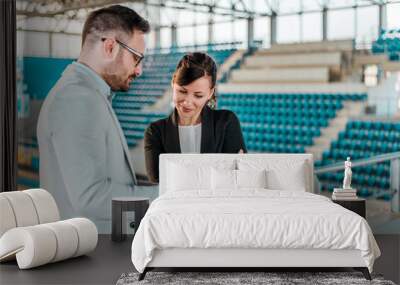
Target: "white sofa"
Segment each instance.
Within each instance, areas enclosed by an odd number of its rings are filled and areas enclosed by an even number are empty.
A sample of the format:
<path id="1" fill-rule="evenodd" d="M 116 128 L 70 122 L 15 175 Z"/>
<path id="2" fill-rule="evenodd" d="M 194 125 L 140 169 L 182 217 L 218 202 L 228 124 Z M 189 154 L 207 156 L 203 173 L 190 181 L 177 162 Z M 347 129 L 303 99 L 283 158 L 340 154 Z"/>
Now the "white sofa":
<path id="1" fill-rule="evenodd" d="M 76 218 L 60 221 L 59 211 L 54 199 L 46 190 L 40 189 L 29 189 L 31 190 L 7 192 L 0 193 L 0 262 L 16 259 L 20 269 L 27 269 L 62 260 L 83 255 L 95 249 L 97 244 L 98 234 L 95 224 L 86 218 Z"/>

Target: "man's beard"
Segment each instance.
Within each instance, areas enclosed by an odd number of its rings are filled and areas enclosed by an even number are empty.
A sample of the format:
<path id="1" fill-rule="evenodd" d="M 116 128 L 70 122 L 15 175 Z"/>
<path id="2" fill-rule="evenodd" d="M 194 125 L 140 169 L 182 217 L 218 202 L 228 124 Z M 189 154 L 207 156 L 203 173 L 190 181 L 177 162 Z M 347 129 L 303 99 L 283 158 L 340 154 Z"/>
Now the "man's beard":
<path id="1" fill-rule="evenodd" d="M 118 73 L 123 65 L 122 58 L 123 57 L 119 57 L 116 62 L 106 69 L 104 74 L 103 77 L 108 84 L 111 88 L 112 91 L 128 91 L 129 89 L 129 85 L 130 85 L 128 81 L 131 77 L 132 81 L 136 78 L 136 77 L 135 73 L 124 78 L 123 77 L 122 75 Z"/>
<path id="2" fill-rule="evenodd" d="M 113 91 L 128 91 L 130 86 L 130 85 L 128 82 L 129 78 L 132 78 L 132 81 L 135 80 L 136 76 L 134 75 L 132 75 L 126 78 L 127 79 L 122 79 L 121 76 L 116 75 L 118 74 L 104 74 L 104 78 Z"/>

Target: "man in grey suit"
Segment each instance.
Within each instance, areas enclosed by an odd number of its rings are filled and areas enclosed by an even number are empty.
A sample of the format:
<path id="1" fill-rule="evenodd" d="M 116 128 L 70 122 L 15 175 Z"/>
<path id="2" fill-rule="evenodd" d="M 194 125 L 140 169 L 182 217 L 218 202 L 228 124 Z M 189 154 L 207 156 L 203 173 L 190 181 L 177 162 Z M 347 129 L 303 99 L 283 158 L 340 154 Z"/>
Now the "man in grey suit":
<path id="1" fill-rule="evenodd" d="M 111 202 L 113 196 L 132 196 L 136 184 L 136 178 L 126 140 L 118 120 L 111 105 L 112 91 L 128 90 L 131 82 L 137 77 L 141 75 L 142 69 L 141 61 L 145 50 L 145 35 L 149 30 L 149 23 L 130 8 L 116 5 L 94 11 L 88 17 L 84 25 L 82 35 L 82 48 L 78 60 L 67 67 L 44 101 L 39 116 L 37 131 L 40 155 L 40 186 L 52 193 L 59 207 L 62 218 L 70 218 L 80 216 L 88 217 L 97 225 L 99 232 L 110 232 Z"/>

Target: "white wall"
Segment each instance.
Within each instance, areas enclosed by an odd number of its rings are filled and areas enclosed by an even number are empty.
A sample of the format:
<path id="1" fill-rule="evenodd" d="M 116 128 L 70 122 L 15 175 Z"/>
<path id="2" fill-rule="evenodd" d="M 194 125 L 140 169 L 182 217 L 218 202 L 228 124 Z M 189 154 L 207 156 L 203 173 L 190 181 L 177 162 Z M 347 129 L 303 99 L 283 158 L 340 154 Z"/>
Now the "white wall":
<path id="1" fill-rule="evenodd" d="M 54 34 L 51 37 L 52 50 L 51 51 L 51 57 L 73 58 L 77 58 L 79 55 L 81 47 L 81 36 L 72 35 Z"/>
<path id="2" fill-rule="evenodd" d="M 25 32 L 17 31 L 17 49 L 25 56 L 39 56 L 46 57 L 50 56 L 49 41 L 49 34 L 46 32 Z"/>
<path id="3" fill-rule="evenodd" d="M 76 58 L 79 56 L 81 41 L 80 35 L 67 35 L 59 33 L 55 33 L 26 31 L 17 31 L 17 51 L 19 56 L 51 57 L 60 58 Z"/>

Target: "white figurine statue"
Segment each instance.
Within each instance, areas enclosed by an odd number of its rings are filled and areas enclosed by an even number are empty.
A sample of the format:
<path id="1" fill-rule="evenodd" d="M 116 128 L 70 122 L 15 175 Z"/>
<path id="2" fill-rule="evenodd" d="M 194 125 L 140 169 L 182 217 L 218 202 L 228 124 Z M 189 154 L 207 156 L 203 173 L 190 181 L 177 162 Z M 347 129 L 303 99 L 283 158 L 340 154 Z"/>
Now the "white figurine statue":
<path id="1" fill-rule="evenodd" d="M 352 172 L 351 168 L 352 164 L 350 160 L 350 157 L 347 157 L 347 160 L 345 162 L 344 181 L 343 179 L 343 189 L 352 189 L 351 186 Z"/>

